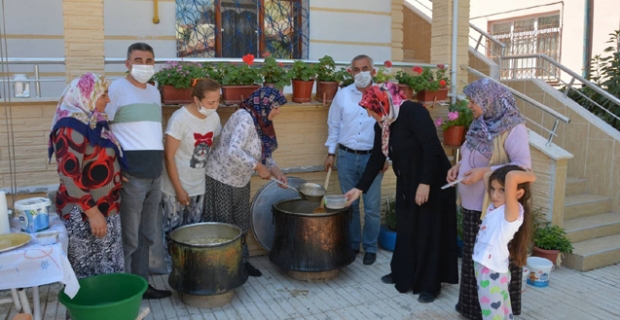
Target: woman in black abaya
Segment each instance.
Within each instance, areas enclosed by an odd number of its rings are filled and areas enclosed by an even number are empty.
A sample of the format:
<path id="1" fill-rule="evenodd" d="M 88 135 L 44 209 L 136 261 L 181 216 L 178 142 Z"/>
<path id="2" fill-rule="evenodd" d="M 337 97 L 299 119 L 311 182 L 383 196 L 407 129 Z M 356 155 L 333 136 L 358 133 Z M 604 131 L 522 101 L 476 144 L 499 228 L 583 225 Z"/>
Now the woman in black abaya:
<path id="1" fill-rule="evenodd" d="M 393 169 L 397 177 L 396 198 L 397 233 L 396 244 L 391 263 L 391 273 L 381 278 L 383 282 L 394 283 L 397 290 L 402 293 L 412 290 L 414 294 L 420 293 L 418 300 L 424 303 L 432 302 L 440 294 L 442 282 L 453 284 L 458 283 L 457 249 L 456 240 L 456 196 L 454 188 L 441 190 L 446 175 L 451 166 L 437 135 L 436 129 L 428 111 L 420 104 L 408 101 L 396 84 L 386 83 L 370 87 L 364 92 L 360 106 L 366 109 L 369 115 L 376 119 L 374 147 L 363 176 L 354 189 L 345 194 L 349 203 L 355 200 L 370 186 L 376 175 L 380 172 L 387 156 L 392 160 Z"/>

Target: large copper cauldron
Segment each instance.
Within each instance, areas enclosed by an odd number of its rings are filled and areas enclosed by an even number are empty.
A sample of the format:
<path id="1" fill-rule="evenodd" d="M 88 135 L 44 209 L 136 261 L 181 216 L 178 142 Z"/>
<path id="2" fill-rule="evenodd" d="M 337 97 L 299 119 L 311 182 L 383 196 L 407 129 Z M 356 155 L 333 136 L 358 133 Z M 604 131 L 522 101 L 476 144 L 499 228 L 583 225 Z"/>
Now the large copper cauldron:
<path id="1" fill-rule="evenodd" d="M 312 212 L 317 206 L 316 202 L 297 199 L 279 201 L 273 205 L 273 215 L 275 226 L 274 244 L 269 254 L 270 261 L 277 266 L 290 271 L 307 272 L 322 272 L 336 270 L 352 263 L 355 257 L 350 245 L 349 226 L 352 214 L 349 207 L 336 210 L 328 209 L 326 214 L 313 214 Z"/>

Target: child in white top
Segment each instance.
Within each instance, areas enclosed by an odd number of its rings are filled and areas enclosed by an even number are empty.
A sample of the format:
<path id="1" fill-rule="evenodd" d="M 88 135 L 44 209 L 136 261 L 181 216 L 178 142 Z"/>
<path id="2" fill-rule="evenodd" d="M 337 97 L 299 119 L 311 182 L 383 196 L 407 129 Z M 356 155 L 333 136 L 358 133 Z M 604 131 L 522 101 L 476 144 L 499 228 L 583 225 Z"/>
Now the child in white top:
<path id="1" fill-rule="evenodd" d="M 476 240 L 473 256 L 474 266 L 478 287 L 478 297 L 482 312 L 483 319 L 513 319 L 508 286 L 510 281 L 509 260 L 518 266 L 525 265 L 527 254 L 527 247 L 531 233 L 532 221 L 530 206 L 530 183 L 535 181 L 535 177 L 532 172 L 513 165 L 507 165 L 485 175 L 485 180 L 491 203 L 487 209 L 487 213 L 482 222 Z"/>

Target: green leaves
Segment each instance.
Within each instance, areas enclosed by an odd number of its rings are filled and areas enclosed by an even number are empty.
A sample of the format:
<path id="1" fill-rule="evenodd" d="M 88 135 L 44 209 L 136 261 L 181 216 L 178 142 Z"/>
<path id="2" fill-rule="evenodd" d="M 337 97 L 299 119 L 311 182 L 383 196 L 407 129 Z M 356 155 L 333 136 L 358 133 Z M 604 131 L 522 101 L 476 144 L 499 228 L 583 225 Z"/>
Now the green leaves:
<path id="1" fill-rule="evenodd" d="M 338 82 L 341 87 L 345 87 L 355 82 L 353 78 L 347 69 L 343 67 L 342 66 L 339 70 L 334 73 L 335 81 Z"/>
<path id="2" fill-rule="evenodd" d="M 278 63 L 273 56 L 268 56 L 265 60 L 264 64 L 260 67 L 260 72 L 264 78 L 264 82 L 267 83 L 274 84 L 275 88 L 281 89 L 286 86 L 290 85 L 291 81 L 289 76 L 284 68 L 282 62 Z"/>
<path id="3" fill-rule="evenodd" d="M 534 236 L 533 240 L 536 247 L 547 250 L 558 250 L 563 253 L 572 253 L 573 247 L 570 241 L 566 236 L 566 233 L 564 229 L 558 226 L 552 226 L 548 224 L 546 226 L 537 228 L 534 232 Z"/>
<path id="4" fill-rule="evenodd" d="M 173 62 L 168 62 L 153 76 L 153 80 L 157 81 L 158 86 L 171 85 L 178 89 L 186 89 L 191 88 L 192 80 L 206 77 L 207 75 L 202 64 L 193 62 L 181 62 L 171 61 Z"/>
<path id="5" fill-rule="evenodd" d="M 290 79 L 297 80 L 307 81 L 315 79 L 316 74 L 316 69 L 314 65 L 308 64 L 300 60 L 296 60 L 291 68 L 288 73 Z"/>
<path id="6" fill-rule="evenodd" d="M 243 64 L 232 64 L 225 67 L 223 72 L 223 76 L 221 84 L 225 86 L 232 86 L 249 85 L 260 84 L 262 81 L 262 77 L 260 73 L 258 68 L 252 67 L 245 63 Z"/>
<path id="7" fill-rule="evenodd" d="M 395 199 L 391 198 L 393 199 L 387 201 L 386 208 L 385 219 L 386 217 L 386 224 L 387 228 L 393 231 L 396 231 L 396 220 Z"/>
<path id="8" fill-rule="evenodd" d="M 316 67 L 317 81 L 336 81 L 336 77 L 335 74 L 336 70 L 335 60 L 330 56 L 326 55 L 320 59 L 319 58 L 319 63 Z"/>

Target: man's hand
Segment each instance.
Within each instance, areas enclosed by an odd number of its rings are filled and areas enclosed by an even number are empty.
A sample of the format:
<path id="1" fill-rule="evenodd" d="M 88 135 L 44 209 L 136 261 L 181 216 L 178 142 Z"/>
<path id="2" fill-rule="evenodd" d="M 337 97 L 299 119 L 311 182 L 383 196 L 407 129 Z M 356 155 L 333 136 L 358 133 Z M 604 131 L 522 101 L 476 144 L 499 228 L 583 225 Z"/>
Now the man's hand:
<path id="1" fill-rule="evenodd" d="M 330 167 L 331 168 L 333 169 L 334 161 L 335 156 L 333 155 L 328 155 L 324 163 L 324 169 L 326 173 Z"/>
<path id="2" fill-rule="evenodd" d="M 354 188 L 350 190 L 344 195 L 347 200 L 347 206 L 358 199 L 361 195 L 363 193 L 362 190 L 355 188 Z"/>

